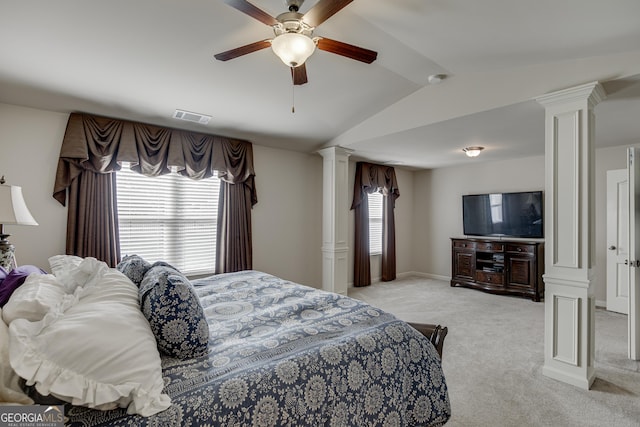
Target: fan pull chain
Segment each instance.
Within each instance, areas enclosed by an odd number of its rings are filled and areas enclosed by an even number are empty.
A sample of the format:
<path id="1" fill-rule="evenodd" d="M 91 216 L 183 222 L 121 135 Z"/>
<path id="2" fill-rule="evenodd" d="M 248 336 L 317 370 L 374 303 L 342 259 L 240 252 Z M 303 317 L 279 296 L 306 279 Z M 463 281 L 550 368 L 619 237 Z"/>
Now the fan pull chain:
<path id="1" fill-rule="evenodd" d="M 292 114 L 295 114 L 295 84 L 292 84 L 292 108 L 291 110 Z"/>

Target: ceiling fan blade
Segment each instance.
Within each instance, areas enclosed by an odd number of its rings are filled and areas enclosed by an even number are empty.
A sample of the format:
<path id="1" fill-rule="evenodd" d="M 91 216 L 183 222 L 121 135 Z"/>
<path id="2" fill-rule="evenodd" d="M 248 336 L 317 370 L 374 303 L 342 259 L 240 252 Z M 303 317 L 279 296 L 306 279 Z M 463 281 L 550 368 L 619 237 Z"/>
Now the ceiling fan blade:
<path id="1" fill-rule="evenodd" d="M 306 70 L 306 65 L 303 63 L 302 65 L 295 67 L 291 67 L 291 71 L 293 83 L 295 85 L 302 85 L 307 83 L 308 82 Z"/>
<path id="2" fill-rule="evenodd" d="M 312 27 L 317 27 L 336 13 L 353 1 L 354 0 L 321 0 L 313 6 L 303 17 L 303 21 Z"/>
<path id="3" fill-rule="evenodd" d="M 225 3 L 238 10 L 269 26 L 277 25 L 278 21 L 273 17 L 267 13 L 250 3 L 245 0 L 224 0 Z"/>
<path id="4" fill-rule="evenodd" d="M 377 52 L 356 46 L 330 39 L 324 38 L 319 38 L 317 45 L 318 49 L 322 50 L 343 56 L 369 64 L 376 60 L 377 56 Z"/>
<path id="5" fill-rule="evenodd" d="M 263 40 L 223 52 L 219 53 L 213 56 L 218 60 L 225 61 L 239 57 L 271 46 L 271 42 L 268 38 L 267 40 Z"/>

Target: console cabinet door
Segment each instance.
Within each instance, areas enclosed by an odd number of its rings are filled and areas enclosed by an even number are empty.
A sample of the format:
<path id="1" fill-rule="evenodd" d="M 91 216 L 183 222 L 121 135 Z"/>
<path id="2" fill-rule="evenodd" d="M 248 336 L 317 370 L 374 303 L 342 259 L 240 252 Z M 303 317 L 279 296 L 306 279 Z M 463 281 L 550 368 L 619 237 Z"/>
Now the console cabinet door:
<path id="1" fill-rule="evenodd" d="M 454 261 L 453 259 L 454 267 L 454 277 L 458 279 L 475 281 L 475 253 L 473 252 L 454 250 Z"/>
<path id="2" fill-rule="evenodd" d="M 520 288 L 526 291 L 534 292 L 534 286 L 536 277 L 535 272 L 535 267 L 534 258 L 530 256 L 516 255 L 510 255 L 506 258 L 508 259 L 507 278 L 507 285 L 511 288 Z"/>
<path id="3" fill-rule="evenodd" d="M 537 292 L 536 285 L 537 281 L 536 262 L 536 245 L 521 243 L 508 243 L 506 247 L 507 269 L 507 286 L 511 289 L 526 292 L 537 296 Z"/>

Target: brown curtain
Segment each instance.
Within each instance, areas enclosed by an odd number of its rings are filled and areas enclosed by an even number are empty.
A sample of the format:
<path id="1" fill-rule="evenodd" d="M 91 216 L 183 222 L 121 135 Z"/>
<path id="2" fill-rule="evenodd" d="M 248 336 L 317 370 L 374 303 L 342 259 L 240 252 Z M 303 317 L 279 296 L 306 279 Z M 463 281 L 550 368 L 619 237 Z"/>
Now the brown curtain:
<path id="1" fill-rule="evenodd" d="M 252 268 L 252 242 L 251 219 L 251 207 L 258 202 L 255 184 L 255 176 L 253 172 L 253 158 L 251 145 L 232 141 L 214 145 L 213 158 L 221 180 L 218 213 L 217 243 L 216 250 L 216 272 L 220 273 L 240 271 Z"/>
<path id="2" fill-rule="evenodd" d="M 394 193 L 384 194 L 383 203 L 382 245 L 382 252 L 381 281 L 391 281 L 396 279 L 396 256 L 395 233 L 395 217 L 394 213 L 395 205 L 395 199 L 399 196 L 399 192 Z M 395 172 L 393 172 L 394 176 L 395 181 Z"/>
<path id="3" fill-rule="evenodd" d="M 66 243 L 67 253 L 83 257 L 91 256 L 104 261 L 109 265 L 114 266 L 118 263 L 120 251 L 118 233 L 118 222 L 116 204 L 116 182 L 114 173 L 108 173 L 102 174 L 87 170 L 80 174 L 71 184 L 69 190 L 69 200 L 67 226 L 67 239 Z M 95 224 L 101 224 L 97 228 Z"/>
<path id="4" fill-rule="evenodd" d="M 355 216 L 354 262 L 354 286 L 359 287 L 371 285 L 370 251 L 369 230 L 368 197 L 362 197 L 356 207 L 352 206 Z M 362 191 L 359 189 L 354 189 L 354 195 L 356 191 Z"/>
<path id="5" fill-rule="evenodd" d="M 382 274 L 381 278 L 384 282 L 396 279 L 395 223 L 394 216 L 395 200 L 400 196 L 394 168 L 386 166 L 362 162 L 357 162 L 356 167 L 356 173 L 354 185 L 354 195 L 351 208 L 355 214 L 354 270 L 354 286 L 358 287 L 371 285 L 369 242 L 368 194 L 380 191 L 384 197 L 383 221 Z"/>
<path id="6" fill-rule="evenodd" d="M 251 235 L 251 195 L 248 187 L 243 184 L 235 185 L 221 180 L 220 187 L 220 196 L 218 210 L 218 224 L 217 228 L 218 244 L 216 248 L 216 273 L 240 271 L 252 267 L 246 267 L 252 265 Z"/>
<path id="7" fill-rule="evenodd" d="M 251 208 L 257 201 L 253 164 L 252 146 L 250 142 L 126 121 L 76 113 L 72 113 L 69 118 L 61 150 L 53 193 L 53 197 L 63 205 L 69 200 L 67 239 L 67 254 L 95 257 L 113 266 L 119 261 L 119 243 L 115 178 L 114 172 L 120 169 L 120 163 L 124 161 L 131 162 L 133 170 L 148 176 L 156 176 L 168 173 L 175 166 L 180 174 L 195 179 L 210 177 L 217 171 L 220 179 L 230 186 L 221 197 L 220 203 L 224 205 L 226 216 L 234 218 L 243 218 L 244 226 L 236 226 L 233 221 L 225 221 L 223 229 L 218 231 L 218 248 L 223 248 L 223 258 L 236 256 L 236 249 L 229 250 L 230 242 L 243 242 L 244 255 L 237 260 L 222 259 L 220 266 L 233 266 L 233 270 L 221 269 L 216 272 L 234 271 L 251 268 Z"/>

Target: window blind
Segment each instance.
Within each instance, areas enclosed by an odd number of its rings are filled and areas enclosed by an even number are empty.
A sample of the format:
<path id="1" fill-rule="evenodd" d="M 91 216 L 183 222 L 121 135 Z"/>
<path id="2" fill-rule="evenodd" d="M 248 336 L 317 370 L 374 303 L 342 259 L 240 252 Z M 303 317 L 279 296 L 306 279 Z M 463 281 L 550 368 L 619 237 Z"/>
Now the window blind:
<path id="1" fill-rule="evenodd" d="M 167 262 L 186 274 L 191 275 L 214 273 L 215 266 L 219 181 L 218 177 L 213 177 L 196 181 L 174 173 L 157 177 L 148 177 L 130 170 L 129 165 L 125 164 L 122 169 L 116 173 L 121 256 L 136 254 L 151 262 L 162 260 Z"/>
<path id="2" fill-rule="evenodd" d="M 368 194 L 369 216 L 369 231 L 370 253 L 372 255 L 382 254 L 382 227 L 383 205 L 383 195 L 377 192 Z"/>

